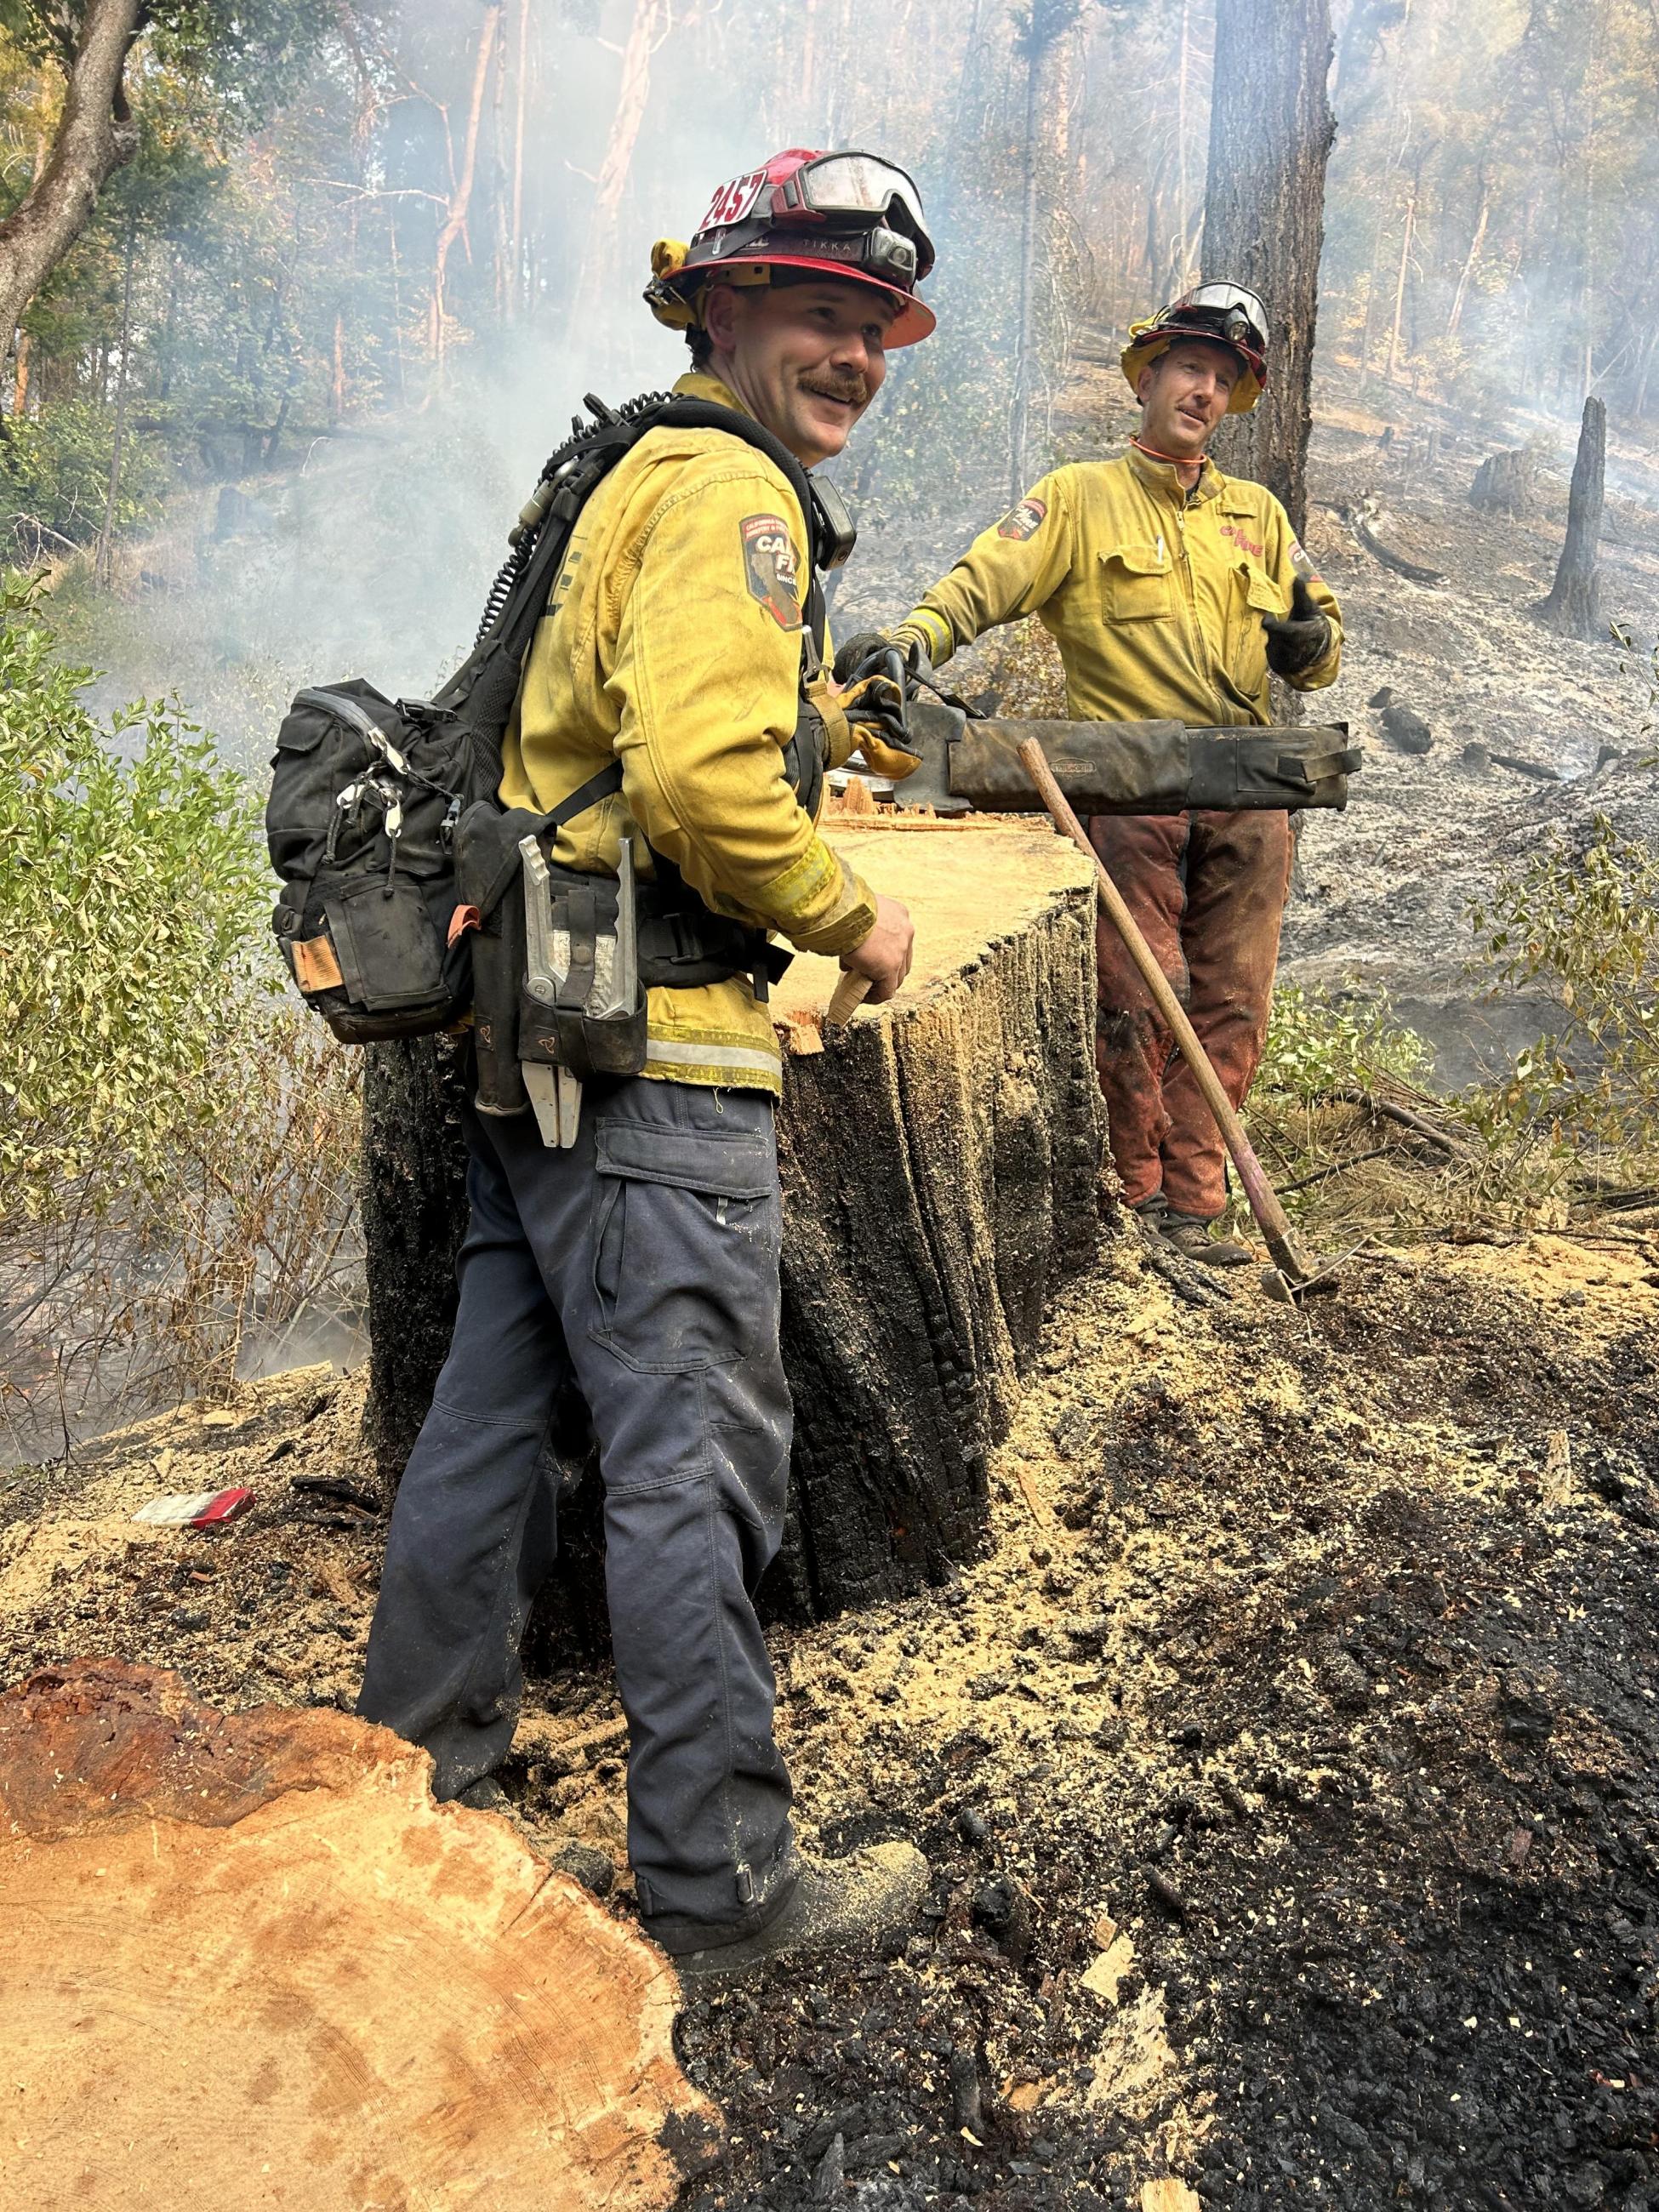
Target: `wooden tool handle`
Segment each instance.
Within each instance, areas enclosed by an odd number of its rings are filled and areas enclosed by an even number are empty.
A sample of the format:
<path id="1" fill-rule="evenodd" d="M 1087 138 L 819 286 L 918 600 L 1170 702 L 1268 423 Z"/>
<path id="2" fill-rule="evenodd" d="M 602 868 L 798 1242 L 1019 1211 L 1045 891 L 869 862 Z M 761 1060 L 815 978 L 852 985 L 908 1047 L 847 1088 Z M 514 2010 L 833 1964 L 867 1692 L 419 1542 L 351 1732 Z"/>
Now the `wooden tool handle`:
<path id="1" fill-rule="evenodd" d="M 1018 746 L 1018 758 L 1056 823 L 1093 862 L 1099 902 L 1127 947 L 1164 1023 L 1170 1029 L 1215 1120 L 1237 1170 L 1253 1214 L 1276 1263 L 1293 1284 L 1307 1279 L 1313 1271 L 1298 1249 L 1291 1227 L 1243 1128 L 1186 1012 L 1056 780 L 1036 738 L 1027 739 Z"/>
<path id="2" fill-rule="evenodd" d="M 872 988 L 872 979 L 852 970 L 843 972 L 834 991 L 824 1018 L 828 1024 L 839 1026 L 847 1024 Z"/>

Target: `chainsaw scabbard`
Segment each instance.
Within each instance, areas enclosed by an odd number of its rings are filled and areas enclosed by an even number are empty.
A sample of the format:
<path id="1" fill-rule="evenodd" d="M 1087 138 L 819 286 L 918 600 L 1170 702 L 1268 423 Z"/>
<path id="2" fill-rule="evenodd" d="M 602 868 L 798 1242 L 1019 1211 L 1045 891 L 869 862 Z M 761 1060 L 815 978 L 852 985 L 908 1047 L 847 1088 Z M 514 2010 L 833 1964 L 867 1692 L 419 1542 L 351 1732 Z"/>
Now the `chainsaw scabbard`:
<path id="1" fill-rule="evenodd" d="M 978 720 L 913 708 L 910 740 L 922 750 L 923 767 L 897 787 L 902 805 L 925 799 L 945 811 L 1042 811 L 1043 804 L 1017 757 L 1021 742 L 1036 738 L 1064 793 L 1079 814 L 1170 814 L 1193 809 L 1235 811 L 1343 808 L 1347 800 L 1347 778 L 1363 765 L 1363 756 L 1340 726 L 1191 728 L 1176 721 L 1105 722 Z"/>

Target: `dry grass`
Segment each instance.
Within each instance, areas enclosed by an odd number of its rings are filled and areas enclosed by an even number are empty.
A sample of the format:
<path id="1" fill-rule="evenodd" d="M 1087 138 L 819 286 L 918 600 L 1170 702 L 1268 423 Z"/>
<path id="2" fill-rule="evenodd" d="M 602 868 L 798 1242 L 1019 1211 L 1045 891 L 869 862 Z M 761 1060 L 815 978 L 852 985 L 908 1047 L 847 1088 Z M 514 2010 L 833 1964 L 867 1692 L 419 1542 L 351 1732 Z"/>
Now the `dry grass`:
<path id="1" fill-rule="evenodd" d="M 261 1009 L 248 1024 L 240 1049 L 215 1061 L 210 1095 L 183 1115 L 171 1169 L 160 1181 L 127 1187 L 119 1160 L 106 1162 L 69 1192 L 47 1219 L 10 1231 L 0 1243 L 0 1304 L 9 1343 L 0 1404 L 17 1449 L 33 1449 L 54 1430 L 66 1454 L 77 1431 L 127 1405 L 227 1395 L 257 1346 L 261 1368 L 283 1364 L 298 1333 L 351 1319 L 362 1295 L 356 1182 L 361 1108 L 361 1056 L 343 1052 L 307 1012 L 286 1002 Z"/>

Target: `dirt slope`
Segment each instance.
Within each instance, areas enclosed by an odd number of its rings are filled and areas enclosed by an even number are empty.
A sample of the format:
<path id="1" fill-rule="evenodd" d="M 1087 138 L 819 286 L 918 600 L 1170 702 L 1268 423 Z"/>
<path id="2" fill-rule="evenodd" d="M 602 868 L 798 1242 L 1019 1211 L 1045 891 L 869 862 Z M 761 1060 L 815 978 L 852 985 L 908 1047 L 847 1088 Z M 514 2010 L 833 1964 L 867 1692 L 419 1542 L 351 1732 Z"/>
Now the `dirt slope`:
<path id="1" fill-rule="evenodd" d="M 688 2069 L 731 2118 L 731 2164 L 694 2204 L 762 2212 L 833 2200 L 868 2207 L 1120 2208 L 1191 2203 L 1142 2191 L 1166 2177 L 1232 2212 L 1306 2203 L 1371 2212 L 1382 2203 L 1513 2212 L 1659 2204 L 1659 2093 L 1650 2060 L 1659 1977 L 1655 1564 L 1659 1564 L 1659 1392 L 1651 1353 L 1659 1283 L 1645 1246 L 1538 1239 L 1522 1248 L 1383 1257 L 1354 1270 L 1352 1296 L 1292 1319 L 1243 1289 L 1214 1314 L 1177 1304 L 1126 1243 L 1055 1312 L 1015 1432 L 994 1460 L 995 1550 L 935 1595 L 775 1642 L 806 1839 L 829 1850 L 902 1833 L 928 1850 L 938 1875 L 927 1917 L 902 1961 L 790 1971 L 692 2008 L 678 2031 Z M 217 1700 L 347 1701 L 374 1586 L 378 1525 L 319 1526 L 287 1479 L 348 1462 L 354 1387 L 309 1376 L 250 1389 L 231 1427 L 156 1424 L 109 1445 L 75 1481 L 14 1478 L 0 1568 L 0 1676 L 78 1650 L 176 1662 Z M 624 1910 L 620 1720 L 603 1672 L 543 1684 L 511 1778 L 527 1812 Z M 145 1493 L 211 1474 L 256 1487 L 257 1513 L 216 1539 L 147 1534 L 124 1518 Z"/>

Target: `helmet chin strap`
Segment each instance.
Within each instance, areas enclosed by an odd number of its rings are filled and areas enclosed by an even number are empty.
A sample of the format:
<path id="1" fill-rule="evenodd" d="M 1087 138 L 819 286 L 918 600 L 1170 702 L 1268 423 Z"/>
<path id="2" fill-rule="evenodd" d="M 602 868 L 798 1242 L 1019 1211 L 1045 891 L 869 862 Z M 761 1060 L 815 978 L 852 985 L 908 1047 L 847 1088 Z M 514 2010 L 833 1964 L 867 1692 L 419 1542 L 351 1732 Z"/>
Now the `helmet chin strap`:
<path id="1" fill-rule="evenodd" d="M 1151 447 L 1137 434 L 1132 434 L 1129 441 L 1151 457 L 1179 466 L 1201 466 L 1207 457 L 1207 448 L 1202 449 L 1195 455 L 1176 456 Z"/>

